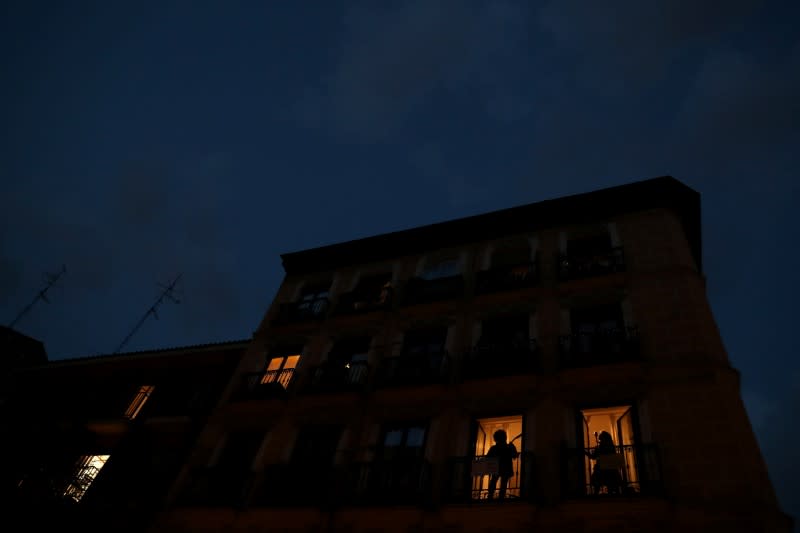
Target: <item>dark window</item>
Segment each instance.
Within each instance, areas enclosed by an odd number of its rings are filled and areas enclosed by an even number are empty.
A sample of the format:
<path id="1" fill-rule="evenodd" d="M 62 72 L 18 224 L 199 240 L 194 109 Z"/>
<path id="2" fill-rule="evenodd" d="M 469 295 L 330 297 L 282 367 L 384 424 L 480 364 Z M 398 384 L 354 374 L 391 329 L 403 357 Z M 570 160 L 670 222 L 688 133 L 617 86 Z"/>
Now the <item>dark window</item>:
<path id="1" fill-rule="evenodd" d="M 489 318 L 482 322 L 480 344 L 506 344 L 515 341 L 523 341 L 527 343 L 529 339 L 529 315 L 524 313 Z"/>
<path id="2" fill-rule="evenodd" d="M 419 423 L 405 424 L 389 425 L 385 427 L 382 433 L 380 452 L 381 459 L 389 461 L 397 459 L 416 458 L 422 458 L 424 455 L 424 446 L 426 442 L 426 438 L 427 428 L 425 424 Z"/>
<path id="3" fill-rule="evenodd" d="M 419 355 L 440 354 L 444 352 L 447 335 L 447 327 L 427 327 L 408 331 L 404 334 L 403 347 L 403 353 L 410 355 Z"/>

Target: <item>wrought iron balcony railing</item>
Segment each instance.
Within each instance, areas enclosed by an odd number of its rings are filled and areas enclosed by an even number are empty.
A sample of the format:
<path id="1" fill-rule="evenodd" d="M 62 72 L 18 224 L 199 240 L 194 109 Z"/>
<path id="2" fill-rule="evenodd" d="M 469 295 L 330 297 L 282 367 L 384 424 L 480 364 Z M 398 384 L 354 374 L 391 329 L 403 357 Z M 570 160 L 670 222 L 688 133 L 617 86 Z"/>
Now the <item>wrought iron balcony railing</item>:
<path id="1" fill-rule="evenodd" d="M 540 353 L 538 343 L 534 338 L 526 341 L 511 341 L 483 342 L 476 345 L 465 357 L 462 369 L 464 379 L 471 379 L 534 373 L 540 370 Z"/>
<path id="2" fill-rule="evenodd" d="M 313 299 L 280 304 L 277 315 L 272 323 L 277 324 L 287 324 L 291 323 L 323 319 L 327 314 L 330 304 L 328 297 L 320 297 Z"/>
<path id="3" fill-rule="evenodd" d="M 560 281 L 564 281 L 610 274 L 616 272 L 622 272 L 626 269 L 622 247 L 614 247 L 605 252 L 590 254 L 559 254 L 557 258 L 558 264 L 558 277 Z"/>
<path id="4" fill-rule="evenodd" d="M 242 380 L 242 384 L 236 396 L 237 400 L 250 400 L 274 398 L 282 398 L 286 396 L 287 391 L 293 380 L 295 368 L 277 370 L 245 373 Z"/>
<path id="5" fill-rule="evenodd" d="M 416 277 L 409 279 L 406 283 L 403 296 L 403 305 L 409 305 L 420 304 L 443 300 L 458 298 L 464 294 L 464 280 L 463 275 L 458 275 L 445 277 L 428 280 Z"/>
<path id="6" fill-rule="evenodd" d="M 183 488 L 175 503 L 180 506 L 205 506 L 236 507 L 244 504 L 253 485 L 254 475 L 252 471 L 235 471 L 226 468 L 213 466 L 215 467 L 198 467 L 190 473 Z"/>
<path id="7" fill-rule="evenodd" d="M 493 498 L 489 498 L 491 478 L 490 469 L 486 469 L 486 456 L 450 457 L 447 463 L 447 474 L 443 497 L 446 502 L 459 503 L 490 501 L 500 501 L 501 480 L 497 479 Z M 531 500 L 534 496 L 534 457 L 531 452 L 523 451 L 514 462 L 514 474 L 509 480 L 504 496 L 504 500 Z"/>
<path id="8" fill-rule="evenodd" d="M 491 268 L 487 270 L 477 272 L 475 289 L 476 293 L 481 294 L 494 292 L 514 290 L 523 288 L 536 286 L 539 282 L 537 262 L 527 262 L 514 265 L 504 265 Z"/>
<path id="9" fill-rule="evenodd" d="M 385 289 L 372 293 L 367 293 L 363 291 L 353 291 L 343 294 L 339 297 L 334 310 L 334 315 L 355 314 L 386 309 L 391 308 L 393 292 L 389 289 Z"/>
<path id="10" fill-rule="evenodd" d="M 575 333 L 559 337 L 560 366 L 565 367 L 571 367 L 590 366 L 598 364 L 604 364 L 636 359 L 640 357 L 640 348 L 638 328 L 634 326 L 626 327 L 607 328 L 593 332 L 585 333 Z"/>
<path id="11" fill-rule="evenodd" d="M 449 356 L 446 351 L 417 354 L 404 353 L 398 356 L 385 357 L 381 361 L 378 368 L 378 386 L 382 387 L 412 385 L 421 385 L 439 383 L 446 383 L 450 378 L 450 365 Z"/>
<path id="12" fill-rule="evenodd" d="M 349 480 L 349 489 L 346 493 L 346 499 L 355 504 L 423 504 L 429 502 L 431 497 L 431 464 L 425 460 L 417 457 L 375 461 L 367 463 L 356 463 L 351 466 Z"/>
<path id="13" fill-rule="evenodd" d="M 596 460 L 590 459 L 590 452 L 595 448 L 564 448 L 562 456 L 562 489 L 564 497 L 571 498 L 593 497 L 611 495 L 629 496 L 638 495 L 658 495 L 662 493 L 661 463 L 658 448 L 654 443 L 616 446 L 617 454 Z"/>
<path id="14" fill-rule="evenodd" d="M 310 369 L 309 380 L 304 389 L 305 393 L 314 393 L 357 392 L 365 389 L 369 373 L 369 366 L 366 361 L 362 361 L 343 363 L 329 361 Z"/>

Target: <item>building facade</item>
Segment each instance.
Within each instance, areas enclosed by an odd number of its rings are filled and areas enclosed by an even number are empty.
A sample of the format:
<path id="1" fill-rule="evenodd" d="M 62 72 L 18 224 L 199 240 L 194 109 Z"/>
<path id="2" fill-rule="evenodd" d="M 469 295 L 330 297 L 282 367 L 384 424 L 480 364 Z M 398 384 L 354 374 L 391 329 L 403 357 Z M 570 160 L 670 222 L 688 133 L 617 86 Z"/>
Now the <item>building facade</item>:
<path id="1" fill-rule="evenodd" d="M 55 495 L 75 509 L 109 509 L 98 524 L 130 523 L 129 529 L 149 532 L 309 532 L 694 531 L 790 532 L 793 521 L 780 509 L 739 392 L 739 372 L 731 367 L 706 296 L 702 259 L 699 194 L 672 177 L 663 177 L 446 222 L 283 255 L 284 281 L 250 340 L 180 358 L 166 353 L 147 358 L 150 369 L 170 368 L 171 383 L 217 382 L 206 390 L 206 406 L 187 422 L 170 417 L 149 424 L 159 428 L 149 445 L 122 445 L 131 418 L 147 420 L 137 403 L 155 382 L 148 378 L 128 379 L 123 400 L 113 409 L 118 423 L 58 423 L 55 427 L 89 429 L 89 443 L 106 438 L 104 446 L 75 448 L 61 463 L 72 473 L 97 467 L 105 455 L 129 457 L 118 470 L 104 467 L 90 486 L 60 482 Z M 158 476 L 146 473 L 163 448 L 170 457 Z M 79 387 L 93 392 L 104 379 L 92 378 Z M 56 372 L 51 377 L 69 388 L 72 379 Z M 191 393 L 172 386 L 173 397 L 186 399 Z M 44 411 L 67 392 L 50 394 Z"/>
<path id="2" fill-rule="evenodd" d="M 219 406 L 199 438 L 192 460 L 182 470 L 152 531 L 653 531 L 790 531 L 792 521 L 779 508 L 739 392 L 739 373 L 731 367 L 706 297 L 702 260 L 699 194 L 669 176 L 384 235 L 283 255 L 286 275 Z M 497 430 L 503 430 L 519 454 L 500 462 L 490 451 Z M 604 434 L 613 441 L 613 454 L 595 459 L 593 453 Z M 509 459 L 511 477 L 495 478 Z"/>

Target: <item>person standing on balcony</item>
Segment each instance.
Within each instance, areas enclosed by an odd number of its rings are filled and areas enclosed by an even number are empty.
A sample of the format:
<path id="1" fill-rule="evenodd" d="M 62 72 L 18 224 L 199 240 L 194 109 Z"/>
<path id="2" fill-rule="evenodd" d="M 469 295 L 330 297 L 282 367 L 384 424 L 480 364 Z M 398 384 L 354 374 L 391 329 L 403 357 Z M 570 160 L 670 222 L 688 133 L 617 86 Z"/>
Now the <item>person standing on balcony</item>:
<path id="1" fill-rule="evenodd" d="M 491 446 L 486 456 L 496 458 L 498 465 L 498 471 L 490 476 L 488 491 L 488 499 L 493 499 L 498 480 L 500 481 L 499 498 L 504 499 L 510 478 L 514 475 L 513 460 L 518 457 L 519 453 L 513 443 L 507 443 L 507 435 L 504 430 L 500 429 L 494 432 L 493 436 L 495 444 Z"/>
<path id="2" fill-rule="evenodd" d="M 623 483 L 620 472 L 622 456 L 618 454 L 611 435 L 607 431 L 602 431 L 599 436 L 597 448 L 588 452 L 589 457 L 595 461 L 595 465 L 591 476 L 591 484 L 593 488 L 594 494 L 599 494 L 602 486 L 606 487 L 609 494 L 621 493 Z"/>

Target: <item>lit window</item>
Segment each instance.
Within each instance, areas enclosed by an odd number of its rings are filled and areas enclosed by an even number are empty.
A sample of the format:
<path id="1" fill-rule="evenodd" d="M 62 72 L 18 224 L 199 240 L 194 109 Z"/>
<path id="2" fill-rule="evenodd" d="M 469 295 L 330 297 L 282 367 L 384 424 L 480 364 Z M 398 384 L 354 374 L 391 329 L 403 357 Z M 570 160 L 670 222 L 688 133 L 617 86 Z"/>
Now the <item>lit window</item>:
<path id="1" fill-rule="evenodd" d="M 75 475 L 64 491 L 63 496 L 73 499 L 75 502 L 79 502 L 85 494 L 110 456 L 108 455 L 91 455 L 87 456 L 83 456 L 78 463 Z"/>
<path id="2" fill-rule="evenodd" d="M 261 384 L 278 383 L 285 388 L 287 388 L 301 356 L 300 354 L 295 354 L 282 357 L 275 357 L 270 360 L 267 368 L 261 381 Z"/>
<path id="3" fill-rule="evenodd" d="M 132 420 L 137 416 L 151 395 L 154 389 L 154 386 L 148 385 L 142 385 L 139 389 L 136 395 L 129 405 L 125 413 L 125 417 Z"/>

